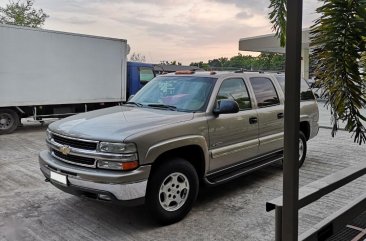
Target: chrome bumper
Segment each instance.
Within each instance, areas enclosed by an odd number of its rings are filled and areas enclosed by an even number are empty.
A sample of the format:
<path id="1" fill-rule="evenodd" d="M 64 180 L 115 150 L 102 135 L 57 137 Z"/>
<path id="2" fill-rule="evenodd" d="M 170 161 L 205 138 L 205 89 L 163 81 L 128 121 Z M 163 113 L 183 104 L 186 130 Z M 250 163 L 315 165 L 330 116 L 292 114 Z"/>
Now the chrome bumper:
<path id="1" fill-rule="evenodd" d="M 51 156 L 48 151 L 42 151 L 39 155 L 39 160 L 40 168 L 45 177 L 53 184 L 58 187 L 61 187 L 60 183 L 50 180 L 50 172 L 52 171 L 67 176 L 68 185 L 60 188 L 68 193 L 68 189 L 72 189 L 93 190 L 94 193 L 111 193 L 117 200 L 124 201 L 128 201 L 142 198 L 145 196 L 147 184 L 147 180 L 151 169 L 151 165 L 142 166 L 137 169 L 132 171 L 124 172 L 106 170 L 96 169 L 72 165 L 60 161 Z"/>

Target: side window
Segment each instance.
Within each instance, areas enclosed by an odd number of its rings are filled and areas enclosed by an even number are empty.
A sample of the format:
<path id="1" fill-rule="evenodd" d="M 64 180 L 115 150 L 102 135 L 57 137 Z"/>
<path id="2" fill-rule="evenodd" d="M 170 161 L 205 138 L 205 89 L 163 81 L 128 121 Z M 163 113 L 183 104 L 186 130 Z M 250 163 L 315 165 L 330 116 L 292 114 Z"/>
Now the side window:
<path id="1" fill-rule="evenodd" d="M 284 94 L 285 92 L 285 76 L 281 75 L 277 75 L 279 76 L 276 76 L 276 78 L 281 87 L 281 88 Z"/>
<path id="2" fill-rule="evenodd" d="M 314 100 L 315 98 L 310 87 L 308 83 L 305 79 L 304 79 L 302 77 L 300 85 L 301 84 L 300 96 L 301 100 Z M 283 75 L 277 75 L 276 78 L 281 87 L 283 91 L 283 94 L 285 91 L 285 76 Z"/>
<path id="3" fill-rule="evenodd" d="M 140 82 L 141 84 L 145 84 L 155 77 L 154 74 L 153 69 L 148 67 L 139 67 Z"/>
<path id="4" fill-rule="evenodd" d="M 247 88 L 243 79 L 238 78 L 240 79 L 231 78 L 233 79 L 228 79 L 224 80 L 221 86 L 218 94 L 216 98 L 216 100 L 225 99 L 229 99 L 234 100 L 238 103 L 240 111 L 241 110 L 251 109 L 251 102 Z"/>
<path id="5" fill-rule="evenodd" d="M 314 100 L 315 98 L 311 88 L 310 87 L 308 83 L 305 79 L 302 78 L 301 81 L 301 89 L 300 96 L 301 100 Z"/>
<path id="6" fill-rule="evenodd" d="M 279 98 L 272 82 L 269 78 L 261 77 L 251 77 L 250 80 L 251 84 L 253 88 L 258 105 L 258 107 L 262 108 L 264 107 L 276 105 L 280 104 Z"/>

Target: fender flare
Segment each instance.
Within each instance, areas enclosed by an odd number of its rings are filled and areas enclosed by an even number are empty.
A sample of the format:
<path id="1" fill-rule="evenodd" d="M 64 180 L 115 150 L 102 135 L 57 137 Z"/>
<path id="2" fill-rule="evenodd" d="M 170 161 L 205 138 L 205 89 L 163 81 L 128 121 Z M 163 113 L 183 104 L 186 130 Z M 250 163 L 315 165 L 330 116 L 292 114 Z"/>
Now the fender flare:
<path id="1" fill-rule="evenodd" d="M 157 143 L 149 148 L 147 152 L 146 153 L 144 160 L 148 163 L 154 163 L 157 158 L 162 154 L 167 152 L 181 147 L 190 146 L 197 146 L 201 148 L 204 156 L 205 168 L 205 174 L 208 170 L 209 166 L 209 154 L 206 140 L 203 136 L 195 135 L 192 135 L 188 136 L 184 136 L 167 140 Z"/>

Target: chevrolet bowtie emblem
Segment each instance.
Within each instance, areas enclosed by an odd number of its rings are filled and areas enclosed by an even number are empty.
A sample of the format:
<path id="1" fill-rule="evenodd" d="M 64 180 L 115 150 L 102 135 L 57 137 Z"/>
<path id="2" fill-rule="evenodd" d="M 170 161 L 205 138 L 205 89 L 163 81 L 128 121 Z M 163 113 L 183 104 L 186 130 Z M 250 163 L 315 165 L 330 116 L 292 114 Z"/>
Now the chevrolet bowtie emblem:
<path id="1" fill-rule="evenodd" d="M 62 154 L 67 155 L 69 154 L 71 150 L 69 146 L 65 145 L 63 147 L 62 145 L 59 149 L 59 150 Z"/>

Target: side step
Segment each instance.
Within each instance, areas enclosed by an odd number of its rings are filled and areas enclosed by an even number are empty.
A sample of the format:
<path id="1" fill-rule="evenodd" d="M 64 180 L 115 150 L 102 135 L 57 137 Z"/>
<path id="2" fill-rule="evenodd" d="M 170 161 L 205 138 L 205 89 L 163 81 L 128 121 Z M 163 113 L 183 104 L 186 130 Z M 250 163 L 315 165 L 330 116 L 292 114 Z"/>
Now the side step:
<path id="1" fill-rule="evenodd" d="M 258 158 L 235 165 L 215 172 L 207 175 L 206 180 L 207 184 L 213 185 L 220 184 L 231 180 L 240 176 L 244 175 L 272 164 L 283 159 L 283 150 L 278 152 L 274 153 Z"/>

